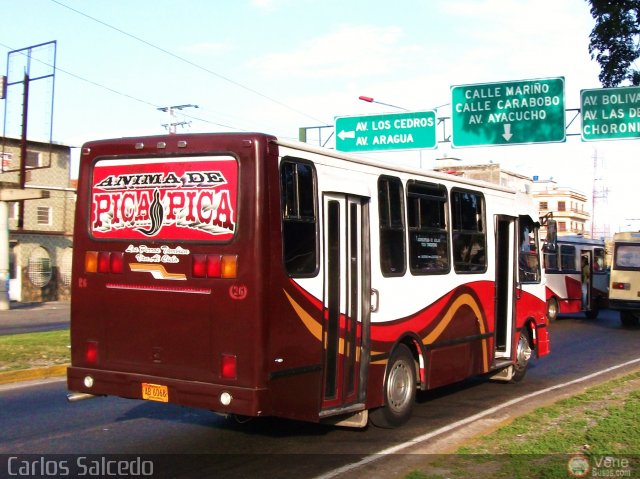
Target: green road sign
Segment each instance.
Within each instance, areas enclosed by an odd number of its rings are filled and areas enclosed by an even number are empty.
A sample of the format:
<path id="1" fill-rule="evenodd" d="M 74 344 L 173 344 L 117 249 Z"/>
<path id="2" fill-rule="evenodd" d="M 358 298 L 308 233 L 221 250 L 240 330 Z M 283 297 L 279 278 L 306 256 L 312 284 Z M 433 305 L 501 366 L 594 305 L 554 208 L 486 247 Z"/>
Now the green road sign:
<path id="1" fill-rule="evenodd" d="M 393 114 L 381 114 L 365 116 L 338 117 L 335 124 L 336 140 L 336 150 L 347 152 L 356 152 L 390 150 L 411 149 L 432 149 L 436 147 L 436 116 L 435 111 L 418 111 Z"/>
<path id="2" fill-rule="evenodd" d="M 640 138 L 640 87 L 623 87 L 581 90 L 582 141 L 588 141 Z"/>
<path id="3" fill-rule="evenodd" d="M 565 122 L 564 77 L 538 79 L 455 86 L 451 86 L 452 100 L 452 147 L 459 147 L 537 143 L 562 142 L 566 139 Z"/>

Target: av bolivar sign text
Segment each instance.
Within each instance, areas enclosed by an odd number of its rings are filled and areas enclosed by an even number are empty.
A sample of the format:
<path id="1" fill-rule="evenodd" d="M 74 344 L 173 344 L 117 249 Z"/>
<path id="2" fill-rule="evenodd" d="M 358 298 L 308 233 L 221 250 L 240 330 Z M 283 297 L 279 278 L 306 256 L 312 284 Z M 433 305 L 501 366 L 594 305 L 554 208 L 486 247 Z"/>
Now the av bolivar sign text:
<path id="1" fill-rule="evenodd" d="M 464 85 L 451 87 L 452 99 L 452 143 L 454 147 L 560 142 L 565 141 L 565 110 L 564 77 L 550 78 L 481 84 Z"/>
<path id="2" fill-rule="evenodd" d="M 581 91 L 582 133 L 582 141 L 591 141 L 615 139 L 621 139 L 640 138 L 640 87 L 620 87 L 616 88 L 589 89 Z"/>
<path id="3" fill-rule="evenodd" d="M 340 151 L 354 152 L 406 149 L 431 149 L 436 147 L 436 118 L 434 110 L 392 114 L 381 114 L 365 116 L 340 117 L 336 118 L 335 130 L 336 134 L 336 149 Z"/>

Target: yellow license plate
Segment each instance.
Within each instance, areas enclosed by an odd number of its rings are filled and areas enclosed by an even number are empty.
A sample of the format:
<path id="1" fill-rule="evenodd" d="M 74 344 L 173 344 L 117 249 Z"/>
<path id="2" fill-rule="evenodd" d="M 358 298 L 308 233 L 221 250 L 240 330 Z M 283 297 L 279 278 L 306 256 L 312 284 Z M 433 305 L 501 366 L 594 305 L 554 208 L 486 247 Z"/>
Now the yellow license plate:
<path id="1" fill-rule="evenodd" d="M 163 402 L 168 402 L 169 398 L 168 393 L 168 386 L 146 383 L 142 383 L 142 398 L 148 400 Z"/>

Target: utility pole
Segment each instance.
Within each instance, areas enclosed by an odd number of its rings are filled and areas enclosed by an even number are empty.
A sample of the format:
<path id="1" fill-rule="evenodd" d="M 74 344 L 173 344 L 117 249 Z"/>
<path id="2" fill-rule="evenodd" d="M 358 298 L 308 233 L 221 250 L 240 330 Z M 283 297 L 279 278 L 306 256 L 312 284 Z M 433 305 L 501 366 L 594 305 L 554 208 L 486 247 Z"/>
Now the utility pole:
<path id="1" fill-rule="evenodd" d="M 605 180 L 601 175 L 601 170 L 604 166 L 604 160 L 600 160 L 597 150 L 594 150 L 593 160 L 594 176 L 592 194 L 592 207 L 591 230 L 591 238 L 597 239 L 602 238 L 608 238 L 610 235 L 610 229 L 609 224 L 598 224 L 599 228 L 596 227 L 596 213 L 599 213 L 608 202 L 608 196 L 609 190 L 606 185 Z"/>
<path id="2" fill-rule="evenodd" d="M 199 106 L 194 104 L 184 104 L 182 105 L 178 105 L 156 108 L 160 111 L 165 112 L 169 114 L 169 123 L 163 124 L 161 125 L 168 130 L 169 134 L 176 134 L 176 126 L 181 126 L 190 125 L 192 122 L 181 121 L 177 121 L 175 113 L 176 110 L 182 110 L 188 108 L 199 108 Z"/>

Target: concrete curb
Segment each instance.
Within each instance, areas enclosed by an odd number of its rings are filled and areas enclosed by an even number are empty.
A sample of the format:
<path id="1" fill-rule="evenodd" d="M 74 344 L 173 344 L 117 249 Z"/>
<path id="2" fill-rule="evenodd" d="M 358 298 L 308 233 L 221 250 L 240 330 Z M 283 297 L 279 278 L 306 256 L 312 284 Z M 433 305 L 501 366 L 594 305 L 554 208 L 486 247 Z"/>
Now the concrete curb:
<path id="1" fill-rule="evenodd" d="M 0 373 L 0 385 L 18 382 L 44 379 L 65 376 L 67 368 L 70 364 L 63 364 L 61 365 L 56 365 L 47 367 L 13 371 Z"/>

